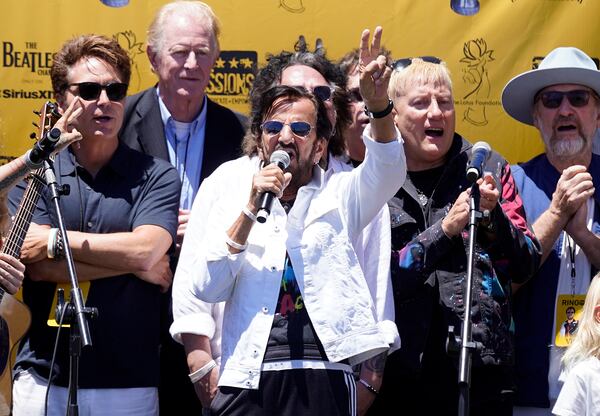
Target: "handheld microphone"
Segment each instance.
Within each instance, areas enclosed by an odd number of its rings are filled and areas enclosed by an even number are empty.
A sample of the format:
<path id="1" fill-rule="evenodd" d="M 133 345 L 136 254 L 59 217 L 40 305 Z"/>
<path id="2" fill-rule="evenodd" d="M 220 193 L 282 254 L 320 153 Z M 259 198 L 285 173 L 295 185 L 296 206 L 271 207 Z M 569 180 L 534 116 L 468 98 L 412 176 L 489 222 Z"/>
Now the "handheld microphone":
<path id="1" fill-rule="evenodd" d="M 28 153 L 28 162 L 32 165 L 41 165 L 44 161 L 48 159 L 56 147 L 61 135 L 61 131 L 57 128 L 53 128 L 39 140 Z"/>
<path id="2" fill-rule="evenodd" d="M 272 192 L 265 192 L 262 197 L 260 207 L 257 213 L 257 221 L 260 223 L 265 223 L 270 212 L 275 196 Z M 288 153 L 282 150 L 277 150 L 272 153 L 270 159 L 270 163 L 275 163 L 279 168 L 283 170 L 287 168 L 291 162 L 290 157 Z"/>
<path id="3" fill-rule="evenodd" d="M 491 152 L 491 148 L 489 144 L 485 142 L 481 141 L 474 144 L 472 151 L 471 159 L 468 165 L 466 172 L 466 177 L 469 182 L 473 183 L 482 177 L 484 171 L 484 167 L 486 163 L 489 158 Z"/>

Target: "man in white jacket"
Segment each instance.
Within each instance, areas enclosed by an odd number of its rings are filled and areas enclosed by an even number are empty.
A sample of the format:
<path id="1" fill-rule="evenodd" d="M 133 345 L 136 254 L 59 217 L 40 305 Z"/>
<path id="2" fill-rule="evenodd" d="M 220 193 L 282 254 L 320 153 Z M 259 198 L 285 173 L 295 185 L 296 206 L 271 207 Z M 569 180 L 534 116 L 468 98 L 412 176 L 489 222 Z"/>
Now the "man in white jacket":
<path id="1" fill-rule="evenodd" d="M 355 386 L 350 366 L 385 351 L 389 347 L 376 318 L 376 311 L 353 245 L 361 231 L 402 183 L 405 177 L 404 153 L 391 117 L 391 106 L 386 90 L 390 72 L 383 57 L 376 59 L 381 33 L 377 29 L 371 50 L 368 45 L 369 31 L 364 31 L 362 41 L 362 92 L 372 116 L 371 128 L 365 132 L 369 156 L 358 170 L 334 175 L 327 181 L 317 164 L 325 149 L 332 127 L 323 104 L 303 88 L 277 87 L 265 94 L 261 104 L 254 112 L 247 156 L 223 165 L 202 185 L 179 261 L 194 280 L 193 292 L 206 302 L 227 301 L 223 326 L 223 358 L 220 391 L 210 409 L 217 414 L 226 407 L 230 414 L 298 413 L 315 414 L 354 414 Z M 278 195 L 266 224 L 254 224 L 262 195 L 267 192 Z M 291 156 L 291 164 L 285 173 L 274 164 L 267 164 L 274 150 L 283 150 Z M 274 390 L 285 393 L 285 400 L 272 400 Z"/>
<path id="2" fill-rule="evenodd" d="M 341 131 L 345 131 L 349 116 L 348 96 L 345 89 L 346 77 L 340 69 L 325 57 L 319 49 L 311 53 L 304 45 L 293 53 L 285 52 L 271 56 L 267 63 L 258 73 L 254 83 L 250 101 L 256 108 L 263 94 L 274 85 L 302 86 L 323 101 L 335 132 L 327 141 L 328 156 L 321 159 L 320 165 L 325 169 L 324 180 L 328 181 L 331 176 L 353 169 L 344 154 Z M 173 308 L 174 322 L 171 328 L 171 335 L 185 346 L 190 374 L 199 397 L 204 407 L 208 408 L 216 392 L 221 352 L 221 327 L 224 303 L 212 304 L 200 301 L 194 293 L 190 280 L 188 259 L 184 259 L 178 266 L 173 285 Z M 389 272 L 391 245 L 388 207 L 384 206 L 371 222 L 352 243 L 375 305 L 377 322 L 390 346 L 389 352 L 400 347 L 398 331 L 394 322 L 394 309 Z M 359 376 L 377 391 L 381 386 L 386 352 L 361 363 Z M 357 388 L 358 414 L 363 414 L 375 399 L 375 393 L 360 383 Z M 194 231 L 202 235 L 203 230 L 198 228 Z"/>

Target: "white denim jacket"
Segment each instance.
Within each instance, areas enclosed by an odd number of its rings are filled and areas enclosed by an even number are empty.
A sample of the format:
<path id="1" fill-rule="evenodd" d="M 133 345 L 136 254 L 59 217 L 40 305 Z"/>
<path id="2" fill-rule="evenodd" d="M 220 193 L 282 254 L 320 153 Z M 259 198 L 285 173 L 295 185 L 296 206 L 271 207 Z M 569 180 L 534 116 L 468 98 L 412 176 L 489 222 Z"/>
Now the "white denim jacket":
<path id="1" fill-rule="evenodd" d="M 184 247 L 191 257 L 189 272 L 194 284 L 192 291 L 204 302 L 226 302 L 222 339 L 222 369 L 219 385 L 257 389 L 260 371 L 278 297 L 286 250 L 289 255 L 304 302 L 316 332 L 330 361 L 337 362 L 347 358 L 352 365 L 387 350 L 390 346 L 377 323 L 376 311 L 353 245 L 362 230 L 403 184 L 406 174 L 406 166 L 402 143 L 397 140 L 383 145 L 368 138 L 369 128 L 364 131 L 368 154 L 363 164 L 355 170 L 334 175 L 325 182 L 323 170 L 315 166 L 311 182 L 299 190 L 293 207 L 288 216 L 276 199 L 267 223 L 254 225 L 248 239 L 248 248 L 239 254 L 229 254 L 225 232 L 233 223 L 248 200 L 253 174 L 259 170 L 259 159 L 245 157 L 223 164 L 204 183 L 192 210 L 192 219 L 188 225 Z"/>
<path id="2" fill-rule="evenodd" d="M 400 339 L 395 322 L 395 314 L 390 272 L 391 239 L 389 210 L 387 203 L 363 231 L 357 241 L 353 244 L 375 305 L 377 322 L 390 347 L 389 354 L 400 347 Z M 182 343 L 181 335 L 187 333 L 206 336 L 210 341 L 212 358 L 219 364 L 221 355 L 221 332 L 225 302 L 211 303 L 201 301 L 195 294 L 193 281 L 191 281 L 193 265 L 191 261 L 193 254 L 197 248 L 189 238 L 183 246 L 172 287 L 172 306 L 174 320 L 170 328 L 171 335 L 177 342 Z M 325 176 L 327 181 L 334 174 L 351 171 L 353 167 L 347 162 L 330 154 L 328 167 Z M 201 236 L 205 233 L 199 229 L 205 225 L 204 218 L 193 216 L 189 222 L 197 222 L 194 226 L 195 234 Z"/>

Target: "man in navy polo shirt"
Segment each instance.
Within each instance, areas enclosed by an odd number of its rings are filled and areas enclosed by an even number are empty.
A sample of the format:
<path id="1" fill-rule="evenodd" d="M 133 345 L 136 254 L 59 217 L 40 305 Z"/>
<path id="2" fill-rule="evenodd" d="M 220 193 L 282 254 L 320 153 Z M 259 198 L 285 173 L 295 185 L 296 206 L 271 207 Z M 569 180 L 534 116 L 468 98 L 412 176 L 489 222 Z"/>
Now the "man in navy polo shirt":
<path id="1" fill-rule="evenodd" d="M 70 186 L 70 194 L 61 197 L 61 204 L 71 249 L 87 306 L 98 308 L 99 316 L 89 322 L 93 346 L 83 350 L 80 361 L 78 401 L 80 413 L 109 415 L 158 415 L 160 293 L 169 289 L 172 279 L 167 253 L 175 244 L 180 183 L 176 171 L 170 164 L 135 151 L 120 143 L 117 136 L 123 120 L 124 101 L 130 77 L 130 61 L 128 55 L 115 41 L 102 36 L 86 35 L 67 41 L 56 55 L 51 70 L 53 89 L 60 107 L 64 109 L 76 100 L 82 112 L 72 124 L 82 135 L 82 140 L 57 157 L 54 163 L 58 183 Z M 64 414 L 67 405 L 69 374 L 69 329 L 61 331 L 56 356 L 52 352 L 58 329 L 46 323 L 55 316 L 52 305 L 58 283 L 69 281 L 63 250 L 56 237 L 57 216 L 49 191 L 44 189 L 22 252 L 22 259 L 28 268 L 23 289 L 24 300 L 32 310 L 32 325 L 20 347 L 15 368 L 13 415 L 43 415 L 47 382 L 51 379 L 48 414 Z M 24 189 L 22 185 L 9 195 L 13 213 Z"/>

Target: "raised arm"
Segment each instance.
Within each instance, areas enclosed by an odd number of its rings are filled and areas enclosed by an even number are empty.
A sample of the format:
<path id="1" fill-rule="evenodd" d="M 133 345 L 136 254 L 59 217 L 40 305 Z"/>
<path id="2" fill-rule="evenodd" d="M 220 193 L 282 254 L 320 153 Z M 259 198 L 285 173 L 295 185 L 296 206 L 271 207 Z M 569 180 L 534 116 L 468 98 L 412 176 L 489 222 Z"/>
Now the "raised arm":
<path id="1" fill-rule="evenodd" d="M 372 41 L 369 45 L 370 30 L 366 29 L 362 32 L 360 46 L 360 57 L 358 69 L 360 76 L 360 93 L 364 100 L 366 108 L 375 115 L 387 112 L 385 116 L 370 119 L 371 129 L 371 135 L 374 140 L 383 143 L 390 142 L 397 139 L 391 110 L 392 105 L 387 90 L 392 70 L 387 64 L 386 56 L 379 55 L 380 51 L 381 39 L 383 30 L 379 25 L 375 30 L 373 36 Z"/>

